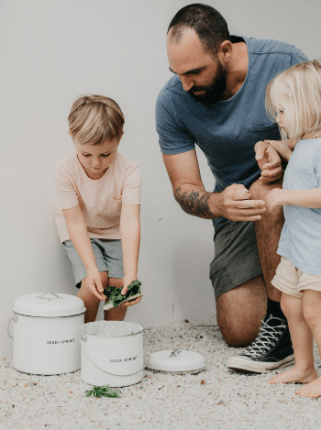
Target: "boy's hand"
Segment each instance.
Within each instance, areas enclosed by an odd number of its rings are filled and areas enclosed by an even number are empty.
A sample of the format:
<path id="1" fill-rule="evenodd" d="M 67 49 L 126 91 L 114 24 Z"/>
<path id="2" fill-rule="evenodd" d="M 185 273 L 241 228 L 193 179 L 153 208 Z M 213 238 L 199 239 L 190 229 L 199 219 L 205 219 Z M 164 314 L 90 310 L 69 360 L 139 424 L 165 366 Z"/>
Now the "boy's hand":
<path id="1" fill-rule="evenodd" d="M 281 188 L 276 188 L 272 190 L 271 190 L 267 196 L 266 201 L 267 206 L 270 211 L 271 211 L 277 207 L 277 206 L 281 206 L 287 204 L 288 190 L 280 189 Z"/>
<path id="2" fill-rule="evenodd" d="M 282 178 L 283 173 L 280 156 L 275 148 L 266 141 L 260 141 L 256 143 L 254 148 L 256 155 L 255 157 L 257 161 L 258 165 L 261 170 L 261 177 L 259 178 L 263 183 L 267 184 L 272 183 Z"/>
<path id="3" fill-rule="evenodd" d="M 85 279 L 85 281 L 88 287 L 91 291 L 99 300 L 104 300 L 104 302 L 107 298 L 104 294 L 104 289 L 101 282 L 100 274 L 97 268 L 96 270 L 92 269 L 94 270 L 87 270 L 87 276 Z"/>
<path id="4" fill-rule="evenodd" d="M 126 294 L 128 290 L 128 286 L 132 283 L 130 282 L 137 280 L 137 275 L 125 275 L 123 278 L 123 285 L 124 285 L 122 289 L 121 294 L 124 295 Z M 124 306 L 126 307 L 138 304 L 140 302 L 141 298 L 142 297 L 137 297 L 136 299 L 128 302 L 123 303 L 119 306 Z"/>

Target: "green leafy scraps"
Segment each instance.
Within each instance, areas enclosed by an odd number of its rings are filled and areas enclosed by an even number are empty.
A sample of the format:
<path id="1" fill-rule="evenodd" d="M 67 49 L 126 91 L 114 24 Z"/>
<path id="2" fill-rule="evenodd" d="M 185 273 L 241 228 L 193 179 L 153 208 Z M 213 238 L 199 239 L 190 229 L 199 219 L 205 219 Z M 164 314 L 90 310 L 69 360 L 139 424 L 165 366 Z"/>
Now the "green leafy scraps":
<path id="1" fill-rule="evenodd" d="M 119 288 L 112 286 L 107 287 L 104 291 L 104 293 L 109 299 L 105 306 L 112 304 L 114 308 L 121 304 L 125 299 L 127 302 L 130 297 L 140 295 L 140 288 L 141 284 L 142 283 L 137 280 L 136 280 L 131 282 L 132 283 L 128 286 L 128 290 L 125 295 L 121 295 L 121 288 Z"/>
<path id="2" fill-rule="evenodd" d="M 88 390 L 84 393 L 86 393 L 86 397 L 94 397 L 99 398 L 101 397 L 118 398 L 120 397 L 120 391 L 116 390 L 113 390 L 109 385 L 107 386 L 94 386 L 92 390 Z"/>

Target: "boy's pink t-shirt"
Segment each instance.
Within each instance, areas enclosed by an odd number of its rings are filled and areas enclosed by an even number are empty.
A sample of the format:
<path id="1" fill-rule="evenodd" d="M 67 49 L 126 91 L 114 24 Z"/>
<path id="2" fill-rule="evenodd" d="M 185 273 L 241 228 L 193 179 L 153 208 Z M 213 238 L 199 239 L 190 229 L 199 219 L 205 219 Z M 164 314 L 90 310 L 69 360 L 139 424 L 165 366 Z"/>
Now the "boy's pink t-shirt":
<path id="1" fill-rule="evenodd" d="M 141 176 L 140 171 L 136 163 L 125 156 L 117 152 L 115 160 L 105 173 L 103 177 L 97 180 L 90 179 L 86 174 L 82 166 L 77 157 L 77 153 L 73 152 L 66 157 L 55 169 L 55 178 L 57 198 L 55 209 L 55 218 L 58 234 L 61 242 L 70 239 L 65 219 L 62 210 L 74 207 L 79 204 L 84 215 L 89 237 L 93 238 L 112 239 L 120 239 L 120 228 L 119 230 L 121 207 L 122 203 L 140 204 L 141 200 Z"/>

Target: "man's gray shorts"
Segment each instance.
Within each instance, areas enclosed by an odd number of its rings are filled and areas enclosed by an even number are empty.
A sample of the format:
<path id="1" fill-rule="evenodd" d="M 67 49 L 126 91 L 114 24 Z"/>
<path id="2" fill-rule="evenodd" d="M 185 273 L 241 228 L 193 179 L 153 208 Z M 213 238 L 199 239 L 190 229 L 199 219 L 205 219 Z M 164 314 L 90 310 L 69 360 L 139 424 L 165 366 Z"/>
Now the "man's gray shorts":
<path id="1" fill-rule="evenodd" d="M 262 274 L 258 253 L 255 231 L 254 222 L 237 222 L 228 220 L 216 231 L 214 236 L 215 252 L 215 256 L 210 265 L 210 277 L 214 290 L 216 299 L 221 295 L 233 289 L 251 279 Z"/>

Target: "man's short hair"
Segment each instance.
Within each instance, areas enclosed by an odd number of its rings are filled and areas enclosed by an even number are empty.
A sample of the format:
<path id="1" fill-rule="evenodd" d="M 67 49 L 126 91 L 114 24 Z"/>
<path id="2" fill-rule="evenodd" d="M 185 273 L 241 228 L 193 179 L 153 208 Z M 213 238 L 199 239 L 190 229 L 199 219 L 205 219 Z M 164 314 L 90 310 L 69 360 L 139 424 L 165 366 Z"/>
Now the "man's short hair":
<path id="1" fill-rule="evenodd" d="M 230 36 L 227 24 L 225 20 L 217 10 L 210 6 L 197 3 L 186 6 L 179 10 L 169 24 L 168 33 L 170 32 L 170 36 L 172 41 L 179 43 L 181 39 L 183 32 L 186 28 L 192 28 L 197 34 L 206 51 L 209 51 L 213 53 L 217 52 L 222 42 L 226 40 L 229 40 Z"/>

